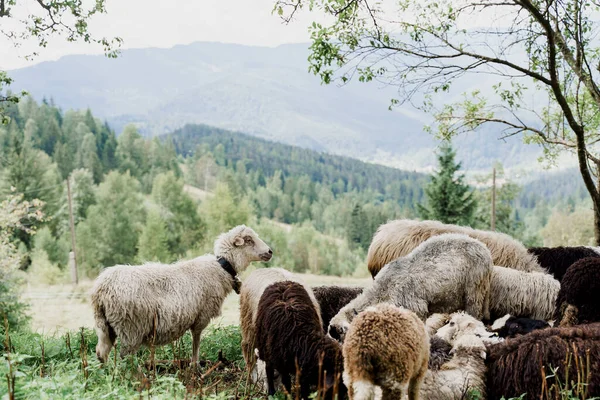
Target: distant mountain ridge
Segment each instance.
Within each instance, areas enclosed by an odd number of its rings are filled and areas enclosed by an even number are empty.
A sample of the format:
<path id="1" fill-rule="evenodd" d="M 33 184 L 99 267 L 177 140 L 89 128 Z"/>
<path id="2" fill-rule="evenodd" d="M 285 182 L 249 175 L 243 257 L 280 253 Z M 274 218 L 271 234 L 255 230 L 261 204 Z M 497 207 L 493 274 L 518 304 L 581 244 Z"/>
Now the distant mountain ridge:
<path id="1" fill-rule="evenodd" d="M 14 81 L 13 89 L 27 89 L 36 99 L 51 98 L 64 109 L 89 107 L 119 132 L 127 123 L 135 123 L 145 135 L 165 134 L 190 123 L 200 123 L 243 132 L 271 140 L 411 170 L 429 171 L 435 164 L 435 140 L 422 129 L 431 117 L 408 106 L 388 112 L 389 100 L 396 94 L 393 88 L 382 88 L 376 84 L 321 85 L 318 78 L 307 72 L 308 44 L 285 45 L 274 48 L 200 42 L 166 49 L 153 48 L 125 50 L 116 60 L 90 55 L 66 56 L 55 62 L 48 62 L 9 72 Z M 500 133 L 492 129 L 457 139 L 458 156 L 467 170 L 487 170 L 498 159 L 508 168 L 536 169 L 536 159 L 541 153 L 537 146 L 524 146 L 517 137 L 502 141 L 496 140 Z M 448 102 L 454 100 L 466 87 L 447 95 Z M 479 82 L 469 82 L 474 88 Z"/>

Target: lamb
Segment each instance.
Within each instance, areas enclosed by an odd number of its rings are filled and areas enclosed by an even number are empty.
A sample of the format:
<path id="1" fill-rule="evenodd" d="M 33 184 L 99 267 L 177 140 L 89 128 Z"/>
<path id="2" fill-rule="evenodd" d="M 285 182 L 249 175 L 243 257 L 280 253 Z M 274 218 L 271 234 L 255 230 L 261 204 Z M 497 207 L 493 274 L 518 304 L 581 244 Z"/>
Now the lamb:
<path id="1" fill-rule="evenodd" d="M 568 326 L 596 322 L 600 322 L 600 296 L 598 296 L 600 288 L 600 258 L 596 257 L 590 257 L 579 260 L 568 269 L 563 278 L 560 291 L 557 297 L 554 318 L 556 322 L 561 326 Z"/>
<path id="2" fill-rule="evenodd" d="M 486 331 L 482 323 L 464 312 L 450 314 L 446 325 L 440 328 L 431 338 L 440 343 L 444 343 L 451 348 L 449 355 L 450 359 L 435 368 L 429 368 L 424 377 L 420 392 L 421 397 L 428 400 L 452 400 L 464 398 L 468 398 L 467 393 L 474 391 L 480 393 L 477 398 L 485 399 L 485 381 L 486 369 L 485 365 L 486 351 L 485 342 L 492 343 L 497 342 L 492 333 Z"/>
<path id="3" fill-rule="evenodd" d="M 411 252 L 418 246 L 429 238 L 446 233 L 464 234 L 482 242 L 487 246 L 491 253 L 494 264 L 527 272 L 545 272 L 532 254 L 528 253 L 526 248 L 520 243 L 506 234 L 496 232 L 477 230 L 470 228 L 433 221 L 396 220 L 380 226 L 374 236 L 368 251 L 368 269 L 374 278 L 384 266 L 399 257 L 405 256 Z"/>
<path id="4" fill-rule="evenodd" d="M 242 341 L 242 353 L 247 366 L 251 372 L 252 382 L 256 382 L 261 378 L 265 377 L 264 363 L 260 361 L 255 366 L 256 359 L 254 350 L 256 346 L 255 328 L 258 306 L 261 297 L 265 289 L 269 286 L 277 282 L 286 281 L 294 281 L 302 284 L 310 297 L 313 304 L 318 312 L 320 309 L 319 303 L 310 287 L 302 282 L 301 279 L 294 274 L 282 268 L 264 268 L 255 270 L 244 280 L 240 294 L 240 321 Z"/>
<path id="5" fill-rule="evenodd" d="M 423 323 L 413 312 L 385 303 L 381 303 L 362 312 L 353 320 L 343 346 L 344 366 L 344 381 L 351 399 L 361 400 L 374 398 L 377 386 L 382 389 L 382 400 L 398 400 L 407 391 L 409 400 L 417 400 L 422 379 L 427 369 L 430 349 L 428 336 Z"/>
<path id="6" fill-rule="evenodd" d="M 487 380 L 487 386 L 489 399 L 494 400 L 502 398 L 518 397 L 525 393 L 528 399 L 540 398 L 544 386 L 550 389 L 556 382 L 557 377 L 564 385 L 566 368 L 565 361 L 570 357 L 570 367 L 568 373 L 569 380 L 577 380 L 578 374 L 582 372 L 584 376 L 590 374 L 587 389 L 588 398 L 600 396 L 600 374 L 595 373 L 600 367 L 600 323 L 570 327 L 550 328 L 531 332 L 489 347 L 487 362 L 488 369 Z M 551 368 L 558 368 L 556 378 L 552 372 Z M 577 365 L 585 370 L 577 372 Z M 589 371 L 586 369 L 589 353 Z M 581 383 L 586 383 L 584 377 Z"/>
<path id="7" fill-rule="evenodd" d="M 498 343 L 500 340 L 495 332 L 489 332 L 483 323 L 467 313 L 462 311 L 451 314 L 447 324 L 436 331 L 434 335 L 448 342 L 454 346 L 456 340 L 462 336 L 468 334 L 473 334 L 480 338 L 485 343 L 489 344 Z"/>
<path id="8" fill-rule="evenodd" d="M 197 361 L 201 333 L 212 318 L 220 315 L 224 299 L 234 289 L 238 292 L 239 280 L 236 275 L 246 269 L 251 261 L 270 261 L 273 252 L 251 228 L 241 225 L 219 236 L 214 243 L 214 255 L 206 255 L 187 261 L 182 261 L 169 265 L 150 263 L 139 266 L 119 265 L 105 269 L 95 281 L 91 296 L 98 339 L 96 354 L 100 361 L 105 362 L 118 336 L 121 343 L 121 357 L 134 353 L 142 345 L 165 345 L 181 337 L 188 330 L 192 331 L 192 363 Z"/>
<path id="9" fill-rule="evenodd" d="M 389 264 L 378 274 L 371 287 L 367 288 L 363 293 L 343 308 L 330 322 L 329 331 L 330 335 L 343 341 L 343 337 L 355 315 L 370 306 L 383 302 L 389 302 L 397 306 L 401 306 L 414 312 L 423 320 L 431 313 L 444 313 L 465 310 L 477 318 L 489 318 L 489 298 L 492 263 L 490 252 L 482 243 L 465 235 L 445 234 L 433 237 L 424 242 L 406 257 L 399 258 Z"/>
<path id="10" fill-rule="evenodd" d="M 570 266 L 581 259 L 589 257 L 600 257 L 600 254 L 592 248 L 584 246 L 570 247 L 564 247 L 560 246 L 551 248 L 547 247 L 537 247 L 529 248 L 528 251 L 537 257 L 538 263 L 550 273 L 560 282 Z"/>
<path id="11" fill-rule="evenodd" d="M 364 289 L 361 287 L 326 286 L 325 286 L 317 286 L 312 289 L 320 307 L 323 326 L 326 333 L 330 320 L 339 312 L 339 310 L 362 293 Z"/>
<path id="12" fill-rule="evenodd" d="M 526 334 L 535 330 L 548 328 L 551 325 L 546 321 L 520 317 L 518 318 L 508 314 L 494 322 L 491 327 L 492 332 L 496 332 L 500 338 L 510 338 Z"/>
<path id="13" fill-rule="evenodd" d="M 536 272 L 527 272 L 494 266 L 492 274 L 490 290 L 490 316 L 494 320 L 508 314 L 518 317 L 525 317 L 542 320 L 549 320 L 553 316 L 557 297 L 560 290 L 560 284 L 551 274 Z"/>
<path id="14" fill-rule="evenodd" d="M 291 281 L 284 281 L 272 284 L 266 288 L 260 299 L 256 319 L 256 344 L 259 358 L 265 362 L 269 396 L 275 394 L 274 378 L 275 371 L 279 372 L 283 384 L 287 391 L 291 393 L 291 375 L 296 375 L 298 365 L 300 376 L 299 381 L 301 397 L 307 400 L 313 386 L 318 385 L 320 391 L 324 385 L 327 397 L 332 397 L 338 389 L 339 398 L 343 398 L 346 390 L 342 383 L 338 385 L 343 369 L 342 349 L 340 344 L 324 334 L 320 317 L 307 291 L 301 284 Z"/>

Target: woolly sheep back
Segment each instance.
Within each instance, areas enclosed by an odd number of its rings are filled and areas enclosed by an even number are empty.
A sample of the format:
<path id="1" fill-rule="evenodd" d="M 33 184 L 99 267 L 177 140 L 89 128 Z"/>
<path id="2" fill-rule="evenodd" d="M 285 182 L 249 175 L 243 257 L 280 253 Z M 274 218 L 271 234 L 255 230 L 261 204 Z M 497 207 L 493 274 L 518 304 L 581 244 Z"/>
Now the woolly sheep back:
<path id="1" fill-rule="evenodd" d="M 215 240 L 215 255 L 208 255 L 168 265 L 150 263 L 139 266 L 119 265 L 105 269 L 95 281 L 91 296 L 98 338 L 96 353 L 101 362 L 105 362 L 118 336 L 121 344 L 121 356 L 132 354 L 142 345 L 164 345 L 177 339 L 190 329 L 192 333 L 192 361 L 196 362 L 199 347 L 200 335 L 211 319 L 219 315 L 225 298 L 239 282 L 217 260 L 217 256 L 226 259 L 235 273 L 245 270 L 251 261 L 270 260 L 272 252 L 251 228 L 239 225 Z"/>
<path id="2" fill-rule="evenodd" d="M 450 233 L 463 234 L 479 240 L 487 246 L 491 253 L 494 264 L 518 270 L 544 272 L 544 270 L 522 244 L 508 235 L 497 232 L 478 230 L 467 227 L 442 223 L 437 221 L 420 221 L 403 219 L 389 222 L 380 226 L 375 233 L 368 251 L 367 259 L 369 270 L 374 278 L 384 266 L 397 258 L 405 256 L 411 252 L 419 245 L 433 236 Z"/>
<path id="3" fill-rule="evenodd" d="M 541 320 L 550 320 L 553 316 L 557 297 L 560 290 L 560 283 L 550 274 L 538 272 L 525 272 L 502 267 L 494 266 L 492 274 L 490 290 L 490 313 L 492 321 L 507 314 L 517 317 L 526 317 Z"/>
<path id="4" fill-rule="evenodd" d="M 275 391 L 273 378 L 275 370 L 280 373 L 284 387 L 291 392 L 291 383 L 290 376 L 296 375 L 296 364 L 300 369 L 300 390 L 303 398 L 308 399 L 311 388 L 321 382 L 325 382 L 327 394 L 331 395 L 331 387 L 335 388 L 338 380 L 336 374 L 341 374 L 343 365 L 341 345 L 325 335 L 322 328 L 321 319 L 306 289 L 300 283 L 289 281 L 275 283 L 267 287 L 260 298 L 256 320 L 256 344 L 259 358 L 265 362 L 269 391 L 272 396 Z M 339 393 L 342 398 L 346 389 L 340 384 Z M 319 375 L 322 370 L 326 376 L 322 379 Z M 322 368 L 319 366 L 322 354 Z"/>
<path id="5" fill-rule="evenodd" d="M 535 255 L 539 264 L 551 274 L 560 282 L 563 278 L 569 267 L 579 260 L 588 257 L 600 257 L 598 253 L 591 248 L 583 246 L 567 247 L 560 246 L 558 247 L 534 247 L 527 249 L 531 254 Z"/>
<path id="6" fill-rule="evenodd" d="M 311 288 L 303 282 L 300 277 L 282 268 L 261 268 L 250 273 L 243 283 L 240 293 L 240 322 L 242 341 L 242 351 L 247 367 L 252 370 L 252 378 L 255 383 L 260 377 L 264 377 L 263 365 L 257 367 L 253 366 L 256 361 L 254 350 L 256 342 L 255 327 L 259 301 L 266 288 L 277 282 L 290 281 L 298 282 L 304 287 L 318 313 L 320 306 Z"/>
<path id="7" fill-rule="evenodd" d="M 343 346 L 344 362 L 344 381 L 349 391 L 350 399 L 365 400 L 375 391 L 375 386 L 381 387 L 384 400 L 400 399 L 407 389 L 409 400 L 419 399 L 419 389 L 428 364 L 430 348 L 429 338 L 422 321 L 411 311 L 399 308 L 390 304 L 381 303 L 373 307 L 368 308 L 353 320 Z"/>
<path id="8" fill-rule="evenodd" d="M 330 321 L 339 311 L 342 308 L 363 292 L 364 288 L 360 287 L 328 286 L 317 286 L 312 289 L 320 307 L 321 316 L 325 332 L 326 332 Z"/>
<path id="9" fill-rule="evenodd" d="M 488 355 L 486 363 L 488 367 L 487 380 L 488 395 L 490 400 L 498 400 L 504 396 L 505 398 L 518 397 L 523 393 L 527 393 L 528 398 L 538 398 L 541 394 L 543 379 L 540 369 L 544 366 L 547 379 L 546 383 L 549 388 L 557 381 L 550 377 L 552 373 L 548 366 L 558 368 L 558 377 L 563 384 L 565 380 L 565 372 L 564 363 L 568 353 L 582 357 L 584 366 L 586 362 L 586 355 L 589 351 L 589 356 L 591 377 L 588 388 L 588 396 L 600 396 L 600 375 L 596 373 L 600 368 L 600 323 L 573 327 L 551 328 L 535 331 L 488 347 Z M 576 361 L 572 359 L 569 377 L 578 377 L 575 368 Z"/>
<path id="10" fill-rule="evenodd" d="M 383 302 L 387 302 L 411 310 L 424 320 L 432 313 L 445 313 L 463 310 L 478 318 L 489 318 L 489 296 L 492 265 L 490 252 L 481 242 L 465 235 L 455 234 L 445 234 L 430 238 L 415 249 L 409 255 L 399 258 L 387 265 L 365 291 L 343 308 L 330 322 L 329 333 L 334 337 L 342 339 L 344 334 L 353 318 L 355 312 L 360 312 L 370 306 Z"/>
<path id="11" fill-rule="evenodd" d="M 563 278 L 561 284 L 561 288 L 556 301 L 555 320 L 557 324 L 566 325 L 600 322 L 600 286 L 600 258 L 596 257 L 590 257 L 578 261 L 569 268 Z M 565 316 L 565 310 L 571 305 L 572 312 L 564 322 L 561 322 Z"/>

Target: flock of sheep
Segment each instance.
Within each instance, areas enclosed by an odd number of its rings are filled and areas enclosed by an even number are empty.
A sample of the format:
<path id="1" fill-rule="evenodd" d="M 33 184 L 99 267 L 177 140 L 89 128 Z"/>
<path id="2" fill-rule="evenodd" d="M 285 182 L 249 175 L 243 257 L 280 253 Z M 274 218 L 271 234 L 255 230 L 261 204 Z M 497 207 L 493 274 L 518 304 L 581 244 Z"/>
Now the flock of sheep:
<path id="1" fill-rule="evenodd" d="M 398 220 L 382 225 L 374 235 L 368 254 L 368 267 L 374 282 L 367 288 L 331 286 L 309 287 L 299 276 L 279 268 L 255 269 L 242 283 L 237 276 L 253 261 L 270 261 L 273 252 L 250 227 L 238 226 L 215 240 L 214 254 L 169 265 L 115 266 L 102 271 L 93 288 L 92 298 L 98 338 L 97 357 L 104 362 L 119 337 L 121 357 L 133 353 L 142 345 L 161 345 L 173 342 L 190 329 L 193 340 L 192 362 L 197 362 L 200 334 L 212 319 L 220 314 L 225 297 L 234 289 L 239 295 L 243 355 L 254 382 L 265 385 L 269 394 L 274 394 L 280 385 L 292 394 L 292 377 L 296 380 L 301 398 L 308 399 L 311 392 L 318 391 L 320 398 L 380 399 L 464 399 L 470 392 L 482 400 L 514 397 L 539 398 L 555 378 L 584 380 L 588 396 L 600 395 L 600 377 L 593 373 L 600 368 L 600 323 L 600 279 L 600 252 L 591 247 L 526 248 L 508 235 L 428 221 Z"/>

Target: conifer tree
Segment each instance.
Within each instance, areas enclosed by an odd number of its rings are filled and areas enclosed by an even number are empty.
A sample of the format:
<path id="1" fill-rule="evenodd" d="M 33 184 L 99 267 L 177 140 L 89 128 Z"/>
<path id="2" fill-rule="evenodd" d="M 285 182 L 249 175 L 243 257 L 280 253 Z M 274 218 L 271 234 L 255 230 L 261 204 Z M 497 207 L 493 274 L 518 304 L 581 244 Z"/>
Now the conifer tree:
<path id="1" fill-rule="evenodd" d="M 427 201 L 427 206 L 418 205 L 418 211 L 421 218 L 440 221 L 444 223 L 464 225 L 470 225 L 474 222 L 474 217 L 477 206 L 476 200 L 470 187 L 464 181 L 464 174 L 457 173 L 461 167 L 461 163 L 455 161 L 456 154 L 450 143 L 445 143 L 440 149 L 439 153 L 437 154 L 439 169 L 436 173 L 432 175 L 431 179 L 425 190 Z"/>

